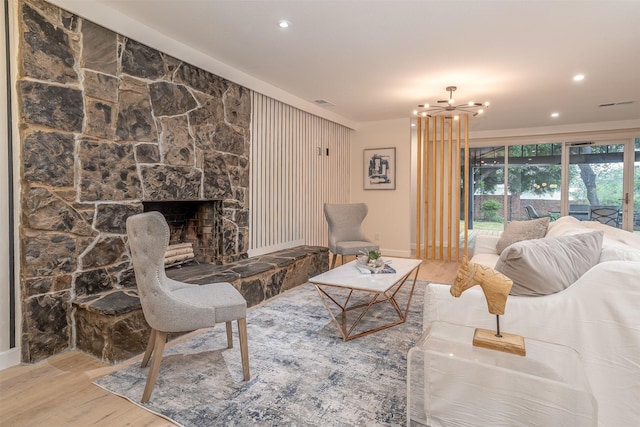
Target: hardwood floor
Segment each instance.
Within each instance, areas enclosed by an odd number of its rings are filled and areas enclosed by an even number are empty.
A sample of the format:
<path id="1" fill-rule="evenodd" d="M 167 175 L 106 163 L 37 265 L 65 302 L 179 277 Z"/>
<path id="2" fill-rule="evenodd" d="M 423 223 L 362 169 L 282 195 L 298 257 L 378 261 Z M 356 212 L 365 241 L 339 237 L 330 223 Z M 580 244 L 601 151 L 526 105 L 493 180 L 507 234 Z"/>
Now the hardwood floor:
<path id="1" fill-rule="evenodd" d="M 0 425 L 5 426 L 127 426 L 173 426 L 174 424 L 92 384 L 92 380 L 109 372 L 112 367 L 78 351 L 71 351 L 34 365 L 13 367 L 0 372 L 0 410 L 2 414 Z"/>
<path id="2" fill-rule="evenodd" d="M 419 270 L 418 279 L 438 283 L 451 284 L 455 278 L 458 267 L 460 263 L 456 262 L 451 262 L 436 260 L 424 260 Z"/>
<path id="3" fill-rule="evenodd" d="M 174 424 L 92 384 L 93 380 L 118 368 L 103 363 L 78 351 L 70 351 L 34 365 L 18 366 L 0 371 L 0 425 L 4 427 L 52 426 L 173 426 Z M 442 283 L 452 283 L 459 263 L 440 261 L 424 261 L 419 272 L 418 279 Z M 141 356 L 128 361 L 128 363 L 139 363 Z M 181 341 L 188 338 L 192 333 L 184 336 L 176 341 Z"/>

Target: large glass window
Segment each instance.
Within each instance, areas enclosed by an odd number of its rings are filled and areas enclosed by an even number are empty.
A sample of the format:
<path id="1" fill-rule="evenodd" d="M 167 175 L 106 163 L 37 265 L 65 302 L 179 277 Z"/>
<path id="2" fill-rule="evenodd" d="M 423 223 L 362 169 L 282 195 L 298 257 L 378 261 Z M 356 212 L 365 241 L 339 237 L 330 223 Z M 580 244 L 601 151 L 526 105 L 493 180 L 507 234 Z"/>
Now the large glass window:
<path id="1" fill-rule="evenodd" d="M 581 220 L 592 220 L 601 222 L 612 226 L 621 228 L 623 224 L 624 154 L 624 144 L 605 144 L 601 145 L 586 143 L 577 143 L 569 148 L 569 214 Z"/>
<path id="2" fill-rule="evenodd" d="M 505 146 L 495 147 L 474 148 L 470 150 L 470 165 L 472 169 L 472 200 L 469 216 L 473 218 L 469 228 L 477 230 L 502 230 L 505 222 L 548 216 L 560 216 L 561 180 L 561 165 L 562 143 L 557 143 L 544 144 L 508 146 L 508 178 L 505 182 Z"/>
<path id="3" fill-rule="evenodd" d="M 523 220 L 548 216 L 553 222 L 563 214 L 587 221 L 594 220 L 619 228 L 632 229 L 640 233 L 640 138 L 636 138 L 632 151 L 627 142 L 589 142 L 526 144 L 471 148 L 469 161 L 470 185 L 460 196 L 469 198 L 469 229 L 482 233 L 496 234 L 504 228 L 504 224 L 514 220 Z M 625 154 L 632 154 L 634 159 L 626 164 L 633 167 L 633 177 L 625 169 Z M 563 163 L 568 166 L 566 171 L 562 170 Z M 566 202 L 562 198 L 564 193 L 568 196 Z"/>
<path id="4" fill-rule="evenodd" d="M 470 149 L 470 158 L 471 176 L 469 193 L 470 197 L 469 214 L 469 229 L 500 232 L 504 227 L 504 168 L 505 146 L 496 147 L 474 148 Z"/>
<path id="5" fill-rule="evenodd" d="M 521 145 L 510 146 L 508 152 L 508 220 L 520 220 L 533 219 L 546 216 L 559 216 L 561 200 L 561 166 L 562 144 L 557 143 Z"/>

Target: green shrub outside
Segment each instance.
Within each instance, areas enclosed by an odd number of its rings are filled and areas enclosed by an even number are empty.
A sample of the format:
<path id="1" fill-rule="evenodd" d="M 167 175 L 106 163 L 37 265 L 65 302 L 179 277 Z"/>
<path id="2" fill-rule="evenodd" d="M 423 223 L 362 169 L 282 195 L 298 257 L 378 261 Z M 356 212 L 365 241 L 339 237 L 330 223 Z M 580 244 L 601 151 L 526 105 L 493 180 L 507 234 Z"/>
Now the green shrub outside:
<path id="1" fill-rule="evenodd" d="M 490 199 L 483 202 L 479 210 L 483 213 L 484 220 L 491 222 L 497 222 L 502 223 L 503 219 L 497 214 L 502 210 L 502 206 L 497 200 Z"/>

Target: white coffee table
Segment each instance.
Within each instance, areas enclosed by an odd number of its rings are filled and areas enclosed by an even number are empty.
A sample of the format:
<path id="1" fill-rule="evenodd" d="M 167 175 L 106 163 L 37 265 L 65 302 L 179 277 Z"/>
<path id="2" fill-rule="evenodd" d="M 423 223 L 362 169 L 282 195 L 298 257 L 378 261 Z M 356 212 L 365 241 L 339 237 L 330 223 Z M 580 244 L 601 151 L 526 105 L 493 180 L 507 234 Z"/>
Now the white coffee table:
<path id="1" fill-rule="evenodd" d="M 347 341 L 400 324 L 405 322 L 408 313 L 416 282 L 421 260 L 384 257 L 385 261 L 390 261 L 390 265 L 395 269 L 397 273 L 362 274 L 357 268 L 354 261 L 333 269 L 309 279 L 310 283 L 314 284 L 333 321 L 338 328 L 344 340 Z M 398 318 L 370 328 L 360 332 L 354 332 L 359 323 L 374 305 L 381 303 L 388 303 L 393 307 Z M 404 311 L 400 307 L 396 298 L 398 292 L 404 285 L 409 276 L 415 273 Z M 348 322 L 347 315 L 354 310 L 359 310 L 354 321 Z M 339 322 L 331 308 L 330 302 L 339 309 L 340 320 Z M 364 300 L 360 298 L 354 298 L 354 292 L 364 295 Z"/>

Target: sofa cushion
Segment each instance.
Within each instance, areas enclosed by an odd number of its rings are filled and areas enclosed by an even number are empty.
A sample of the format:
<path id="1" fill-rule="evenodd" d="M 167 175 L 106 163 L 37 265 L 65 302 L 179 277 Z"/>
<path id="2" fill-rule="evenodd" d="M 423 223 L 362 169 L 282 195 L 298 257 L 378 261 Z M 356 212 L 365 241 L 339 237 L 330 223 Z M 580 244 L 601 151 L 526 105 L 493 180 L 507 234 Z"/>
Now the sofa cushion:
<path id="1" fill-rule="evenodd" d="M 585 233 L 592 231 L 592 230 L 588 228 L 588 221 L 581 221 L 571 216 L 563 216 L 550 223 L 545 237 L 555 237 Z"/>
<path id="2" fill-rule="evenodd" d="M 501 254 L 505 248 L 516 242 L 533 239 L 539 239 L 545 237 L 549 223 L 549 217 L 526 221 L 513 221 L 507 225 L 498 242 L 496 248 L 498 254 Z"/>
<path id="3" fill-rule="evenodd" d="M 471 262 L 476 264 L 480 264 L 494 269 L 498 260 L 500 256 L 495 253 L 491 254 L 480 254 L 472 256 Z"/>
<path id="4" fill-rule="evenodd" d="M 603 236 L 603 232 L 599 231 L 567 236 L 521 241 L 513 244 L 502 253 L 496 265 L 495 269 L 514 281 L 510 295 L 539 296 L 552 294 L 562 291 L 571 285 L 586 272 L 598 263 L 601 251 Z"/>
<path id="5" fill-rule="evenodd" d="M 599 262 L 616 261 L 629 261 L 640 262 L 640 250 L 628 247 L 622 246 L 613 246 L 605 247 L 603 243 L 603 246 Z"/>

